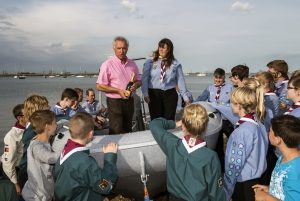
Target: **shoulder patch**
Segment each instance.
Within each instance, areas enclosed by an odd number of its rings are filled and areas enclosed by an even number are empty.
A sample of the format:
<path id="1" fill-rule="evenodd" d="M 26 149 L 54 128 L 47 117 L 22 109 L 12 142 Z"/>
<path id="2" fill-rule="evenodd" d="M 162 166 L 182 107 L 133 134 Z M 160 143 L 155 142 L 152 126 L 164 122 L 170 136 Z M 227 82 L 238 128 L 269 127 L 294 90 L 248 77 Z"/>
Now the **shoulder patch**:
<path id="1" fill-rule="evenodd" d="M 99 185 L 99 186 L 102 190 L 106 189 L 109 185 L 109 181 L 108 181 L 104 179 L 102 179 L 102 180 Z"/>

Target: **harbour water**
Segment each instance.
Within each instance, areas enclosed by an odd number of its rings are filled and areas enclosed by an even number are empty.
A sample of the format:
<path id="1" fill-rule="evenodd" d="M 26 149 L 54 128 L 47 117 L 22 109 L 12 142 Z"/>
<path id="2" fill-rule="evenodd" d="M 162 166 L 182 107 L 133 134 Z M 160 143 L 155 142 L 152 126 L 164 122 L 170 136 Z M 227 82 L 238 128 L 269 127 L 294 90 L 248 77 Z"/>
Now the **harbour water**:
<path id="1" fill-rule="evenodd" d="M 12 77 L 6 77 L 4 78 L 0 78 L 0 92 L 1 96 L 0 101 L 0 153 L 2 156 L 3 150 L 3 139 L 5 135 L 10 129 L 15 122 L 12 112 L 12 110 L 15 105 L 23 103 L 25 99 L 29 96 L 33 94 L 38 94 L 47 97 L 50 106 L 54 105 L 60 99 L 63 89 L 68 88 L 73 88 L 78 87 L 83 89 L 84 91 L 89 88 L 93 88 L 96 92 L 95 85 L 97 77 L 85 77 L 81 78 L 73 77 L 69 77 L 65 78 L 61 77 L 48 78 L 40 77 L 26 77 L 26 79 L 15 79 Z M 206 88 L 208 84 L 213 82 L 212 76 L 209 73 L 206 77 L 188 76 L 185 77 L 187 88 L 192 92 L 194 99 Z M 103 102 L 106 98 L 102 96 Z"/>

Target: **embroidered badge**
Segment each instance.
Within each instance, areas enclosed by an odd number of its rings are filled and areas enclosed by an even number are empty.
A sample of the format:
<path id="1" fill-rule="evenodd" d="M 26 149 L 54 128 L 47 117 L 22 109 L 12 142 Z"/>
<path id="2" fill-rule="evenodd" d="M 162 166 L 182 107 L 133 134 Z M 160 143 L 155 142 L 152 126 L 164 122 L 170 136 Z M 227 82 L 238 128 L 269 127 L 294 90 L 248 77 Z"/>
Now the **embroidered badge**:
<path id="1" fill-rule="evenodd" d="M 9 152 L 9 146 L 7 145 L 5 145 L 4 150 L 4 152 Z"/>
<path id="2" fill-rule="evenodd" d="M 224 184 L 223 179 L 221 176 L 218 180 L 218 185 L 219 189 L 221 187 L 223 187 L 223 182 Z"/>
<path id="3" fill-rule="evenodd" d="M 110 182 L 104 179 L 100 182 L 99 186 L 102 190 L 106 189 L 108 187 L 109 183 Z"/>

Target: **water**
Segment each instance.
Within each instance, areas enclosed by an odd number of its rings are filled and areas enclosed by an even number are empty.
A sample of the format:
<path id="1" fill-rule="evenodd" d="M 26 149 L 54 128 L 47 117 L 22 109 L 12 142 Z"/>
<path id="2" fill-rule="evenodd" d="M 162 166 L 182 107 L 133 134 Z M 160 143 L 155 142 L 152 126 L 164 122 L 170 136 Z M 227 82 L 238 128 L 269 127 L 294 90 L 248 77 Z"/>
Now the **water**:
<path id="1" fill-rule="evenodd" d="M 3 139 L 5 135 L 11 128 L 11 127 L 15 122 L 15 118 L 13 117 L 12 110 L 15 105 L 23 103 L 26 98 L 33 94 L 37 94 L 45 96 L 49 100 L 50 107 L 60 100 L 61 95 L 62 91 L 66 88 L 74 88 L 78 87 L 83 89 L 85 95 L 85 90 L 89 88 L 93 88 L 96 92 L 96 77 L 87 77 L 81 78 L 71 77 L 65 78 L 57 77 L 53 78 L 35 77 L 28 77 L 25 79 L 15 79 L 10 77 L 8 78 L 0 78 L 0 92 L 1 96 L 0 101 L 0 144 L 0 153 L 2 156 L 3 148 Z M 194 98 L 195 98 L 206 88 L 208 84 L 213 82 L 211 75 L 205 77 L 185 76 L 187 87 L 192 93 Z"/>

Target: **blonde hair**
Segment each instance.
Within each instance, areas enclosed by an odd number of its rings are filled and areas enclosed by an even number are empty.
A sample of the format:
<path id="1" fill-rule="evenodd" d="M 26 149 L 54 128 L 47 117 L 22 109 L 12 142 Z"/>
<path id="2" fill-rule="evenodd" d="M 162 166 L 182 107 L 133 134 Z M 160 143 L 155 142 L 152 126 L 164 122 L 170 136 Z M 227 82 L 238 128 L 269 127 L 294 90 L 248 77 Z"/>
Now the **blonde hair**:
<path id="1" fill-rule="evenodd" d="M 49 106 L 49 104 L 47 98 L 43 96 L 34 94 L 36 95 L 32 95 L 25 100 L 24 103 L 24 117 L 26 122 L 28 122 L 30 117 L 34 112 L 38 110 L 42 110 Z"/>
<path id="2" fill-rule="evenodd" d="M 193 136 L 198 136 L 202 137 L 202 135 L 206 129 L 209 121 L 208 116 L 206 109 L 202 106 L 198 104 L 193 104 L 186 106 L 184 109 L 182 119 L 182 123 L 185 127 L 188 132 Z"/>
<path id="3" fill-rule="evenodd" d="M 234 104 L 239 104 L 244 109 L 246 113 L 251 113 L 255 112 L 256 113 L 259 120 L 263 122 L 265 114 L 264 99 L 264 94 L 262 86 L 257 86 L 256 88 L 254 83 L 260 83 L 256 80 L 256 82 L 246 82 L 245 86 L 234 89 L 231 95 L 231 103 Z M 251 78 L 249 78 L 254 80 L 256 79 Z"/>
<path id="4" fill-rule="evenodd" d="M 69 128 L 70 134 L 73 139 L 78 139 L 83 140 L 87 138 L 89 132 L 94 129 L 94 121 L 93 117 L 89 114 L 85 112 L 79 112 L 72 117 L 69 122 Z"/>

